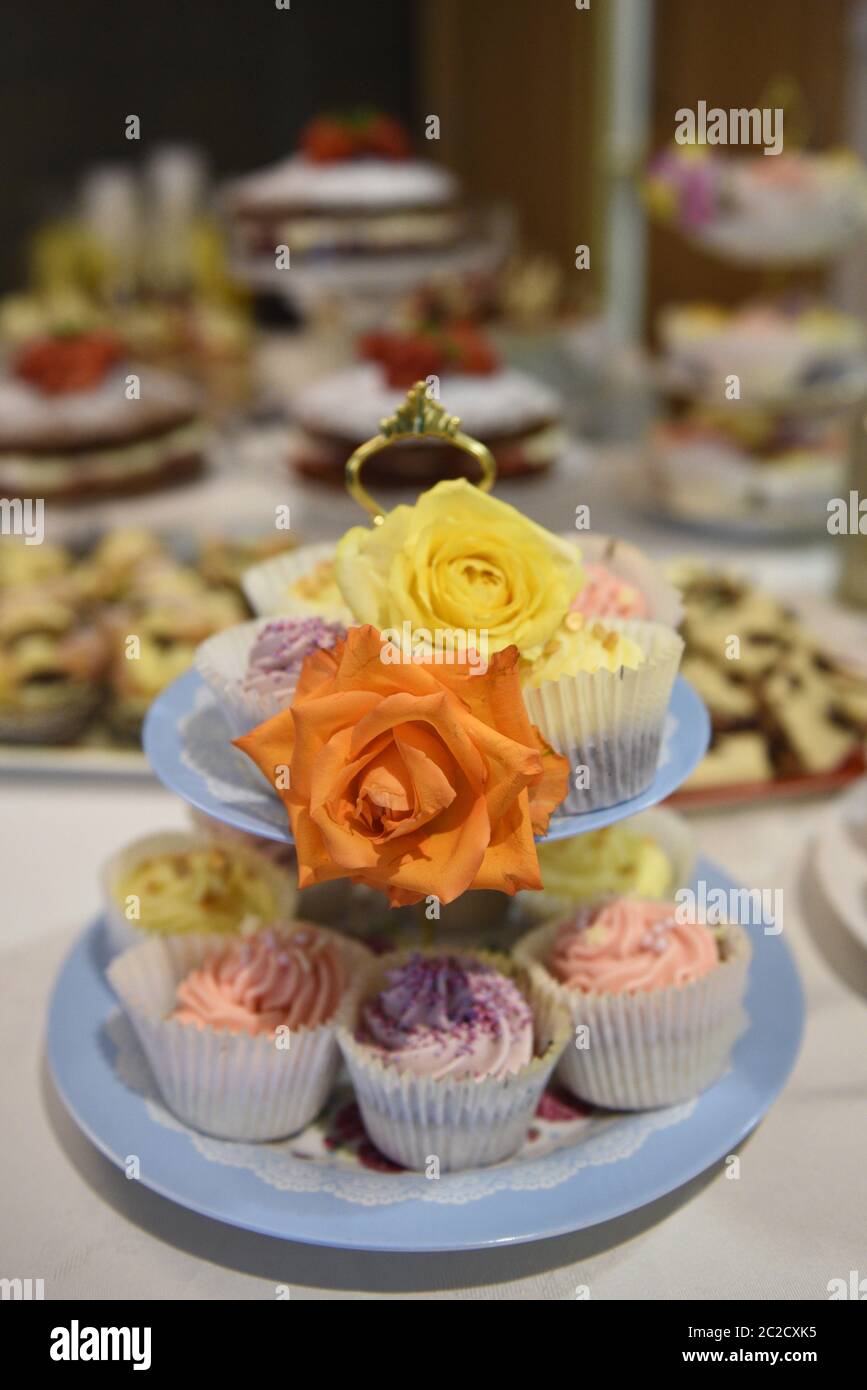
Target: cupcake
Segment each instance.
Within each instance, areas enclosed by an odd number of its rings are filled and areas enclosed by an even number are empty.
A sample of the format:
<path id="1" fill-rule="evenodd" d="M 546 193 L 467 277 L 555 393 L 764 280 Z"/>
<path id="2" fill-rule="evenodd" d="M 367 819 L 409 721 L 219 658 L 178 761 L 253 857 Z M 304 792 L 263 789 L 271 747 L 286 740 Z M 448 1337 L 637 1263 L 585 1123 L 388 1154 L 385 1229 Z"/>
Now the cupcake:
<path id="1" fill-rule="evenodd" d="M 322 1108 L 332 1086 L 340 1055 L 334 1035 L 341 1020 L 348 1016 L 364 969 L 361 949 L 307 923 L 295 923 L 288 935 L 266 930 L 229 941 L 214 935 L 156 936 L 127 950 L 112 962 L 107 975 L 134 1027 L 166 1105 L 181 1121 L 218 1138 L 248 1141 L 280 1140 L 306 1126 Z"/>
<path id="2" fill-rule="evenodd" d="M 576 907 L 611 896 L 629 896 L 658 900 L 671 899 L 677 890 L 690 882 L 694 857 L 693 836 L 686 822 L 671 812 L 655 809 L 602 829 L 538 845 L 538 853 L 544 891 L 521 893 L 521 904 L 536 921 L 564 916 Z"/>
<path id="3" fill-rule="evenodd" d="M 568 1016 L 557 1001 L 547 997 L 539 1008 L 534 993 L 506 957 L 478 953 L 457 955 L 396 953 L 380 959 L 370 976 L 353 1025 L 340 1027 L 337 1037 L 354 1086 L 367 1132 L 379 1150 L 404 1167 L 425 1170 L 435 1158 L 441 1172 L 490 1165 L 513 1154 L 523 1142 L 539 1099 L 568 1036 Z"/>
<path id="4" fill-rule="evenodd" d="M 656 771 L 666 711 L 683 648 L 683 640 L 665 624 L 635 620 L 586 620 L 578 612 L 571 614 L 571 628 L 561 628 L 534 661 L 525 663 L 523 693 L 529 716 L 549 744 L 569 759 L 573 776 L 572 789 L 561 804 L 560 813 L 579 813 L 613 805 L 640 794 L 650 784 Z"/>
<path id="5" fill-rule="evenodd" d="M 714 930 L 697 921 L 683 921 L 675 905 L 642 899 L 616 898 L 582 908 L 567 919 L 537 928 L 520 941 L 514 953 L 548 1003 L 568 1006 L 575 1032 L 574 1044 L 565 1049 L 557 1072 L 562 1083 L 579 1098 L 605 1108 L 637 1110 L 678 1103 L 695 1096 L 724 1074 L 733 1045 L 747 1024 L 742 1005 L 751 950 L 746 932 L 729 924 Z"/>
<path id="6" fill-rule="evenodd" d="M 61 581 L 47 581 L 44 585 L 8 591 L 0 599 L 0 740 L 15 743 L 65 743 L 74 740 L 88 725 L 100 700 L 107 655 L 105 636 L 63 596 Z"/>
<path id="7" fill-rule="evenodd" d="M 218 700 L 234 737 L 247 732 L 291 704 L 306 656 L 318 650 L 329 650 L 345 637 L 345 627 L 317 618 L 258 619 L 233 627 L 207 640 L 196 652 L 196 665 Z"/>
<path id="8" fill-rule="evenodd" d="M 243 575 L 242 587 L 250 606 L 256 614 L 266 616 L 317 617 L 349 627 L 354 620 L 337 585 L 334 567 L 335 544 L 330 542 L 303 546 L 254 566 Z"/>
<path id="9" fill-rule="evenodd" d="M 295 908 L 295 888 L 290 874 L 255 851 L 241 845 L 215 844 L 203 835 L 181 832 L 150 835 L 135 841 L 110 858 L 102 873 L 108 936 L 113 951 L 122 950 L 148 936 L 180 936 L 193 933 L 224 937 L 242 931 L 291 920 Z"/>
<path id="10" fill-rule="evenodd" d="M 585 579 L 583 586 L 570 605 L 570 613 L 577 613 L 585 618 L 653 620 L 678 628 L 683 616 L 683 607 L 678 591 L 657 566 L 637 548 L 615 538 L 598 534 L 587 534 L 578 539 Z M 566 625 L 568 630 L 570 619 L 567 614 Z"/>

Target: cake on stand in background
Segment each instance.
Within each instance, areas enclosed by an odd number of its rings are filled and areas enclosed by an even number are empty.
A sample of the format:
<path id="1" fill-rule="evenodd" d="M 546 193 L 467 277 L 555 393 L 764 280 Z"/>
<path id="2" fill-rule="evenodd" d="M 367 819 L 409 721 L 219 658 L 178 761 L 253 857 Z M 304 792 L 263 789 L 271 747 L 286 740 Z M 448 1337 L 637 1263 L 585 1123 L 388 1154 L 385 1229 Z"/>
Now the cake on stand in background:
<path id="1" fill-rule="evenodd" d="M 707 305 L 673 305 L 660 313 L 657 332 L 662 352 L 653 371 L 665 414 L 650 428 L 646 456 L 646 485 L 653 503 L 678 520 L 736 528 L 744 532 L 781 534 L 823 530 L 826 524 L 828 498 L 840 494 L 846 481 L 853 410 L 867 389 L 867 334 L 857 318 L 791 295 L 729 311 Z"/>
<path id="2" fill-rule="evenodd" d="M 867 170 L 854 153 L 844 150 L 817 154 L 799 150 L 767 156 L 762 152 L 733 157 L 707 145 L 674 145 L 651 162 L 645 183 L 646 198 L 653 214 L 705 251 L 741 264 L 788 268 L 821 264 L 842 252 L 867 230 Z"/>
<path id="3" fill-rule="evenodd" d="M 36 229 L 28 249 L 27 288 L 0 301 L 0 344 L 9 351 L 59 328 L 84 327 L 110 332 L 122 340 L 135 359 L 187 377 L 199 388 L 206 411 L 220 417 L 247 400 L 252 389 L 252 340 L 250 311 L 245 292 L 230 278 L 222 230 L 209 211 L 205 165 L 197 151 L 183 147 L 160 147 L 150 156 L 140 177 L 124 165 L 98 166 L 85 174 L 68 215 Z"/>
<path id="4" fill-rule="evenodd" d="M 186 480 L 202 470 L 208 436 L 201 417 L 199 395 L 184 378 L 147 368 L 128 358 L 124 344 L 112 333 L 98 330 L 76 331 L 58 325 L 53 332 L 26 342 L 10 353 L 0 376 L 0 491 L 11 496 L 37 497 L 56 502 L 72 503 L 102 496 L 141 492 Z"/>
<path id="5" fill-rule="evenodd" d="M 553 390 L 528 374 L 503 364 L 486 334 L 471 321 L 430 319 L 402 330 L 373 332 L 358 340 L 359 363 L 314 382 L 295 395 L 290 408 L 299 433 L 293 452 L 294 466 L 307 476 L 342 484 L 347 459 L 394 409 L 407 389 L 420 379 L 429 383 L 430 394 L 446 394 L 468 433 L 482 441 L 493 454 L 499 475 L 505 478 L 542 472 L 554 462 L 567 443 L 561 425 L 561 405 Z M 368 473 L 380 483 L 398 485 L 466 475 L 466 456 L 446 440 L 433 442 L 409 437 L 398 446 L 371 460 Z"/>
<path id="6" fill-rule="evenodd" d="M 504 259 L 512 229 L 502 210 L 472 211 L 464 204 L 456 176 L 431 161 L 413 156 L 411 135 L 399 121 L 380 111 L 365 109 L 317 116 L 301 132 L 296 151 L 281 162 L 233 181 L 224 191 L 224 210 L 232 231 L 233 269 L 241 281 L 256 290 L 276 292 L 304 314 L 315 316 L 324 304 L 336 299 L 350 309 L 357 328 L 380 321 L 386 301 L 393 302 L 436 275 L 488 274 Z"/>

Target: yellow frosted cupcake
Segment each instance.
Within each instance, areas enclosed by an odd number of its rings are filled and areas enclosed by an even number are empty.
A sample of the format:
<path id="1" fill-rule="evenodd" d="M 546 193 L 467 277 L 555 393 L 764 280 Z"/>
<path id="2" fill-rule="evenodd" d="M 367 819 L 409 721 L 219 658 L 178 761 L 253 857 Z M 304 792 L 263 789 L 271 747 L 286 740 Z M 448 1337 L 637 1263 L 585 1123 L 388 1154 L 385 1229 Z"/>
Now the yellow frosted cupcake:
<path id="1" fill-rule="evenodd" d="M 120 950 L 150 935 L 167 936 L 197 933 L 228 935 L 288 921 L 293 915 L 297 895 L 289 872 L 244 845 L 217 844 L 200 835 L 179 832 L 149 835 L 132 843 L 110 859 L 102 873 L 109 937 L 113 950 Z"/>
<path id="2" fill-rule="evenodd" d="M 579 905 L 613 896 L 627 895 L 656 900 L 669 898 L 690 881 L 695 854 L 692 834 L 686 822 L 672 812 L 655 809 L 606 828 L 556 841 L 549 841 L 537 847 L 544 888 L 541 893 L 521 893 L 521 903 L 530 917 L 541 920 L 565 914 Z"/>
<path id="3" fill-rule="evenodd" d="M 573 611 L 536 659 L 525 666 L 523 682 L 525 703 L 531 719 L 548 743 L 571 762 L 571 789 L 560 810 L 572 814 L 608 807 L 640 794 L 652 780 L 657 766 L 665 716 L 683 648 L 682 638 L 666 624 L 637 620 L 596 620 Z"/>

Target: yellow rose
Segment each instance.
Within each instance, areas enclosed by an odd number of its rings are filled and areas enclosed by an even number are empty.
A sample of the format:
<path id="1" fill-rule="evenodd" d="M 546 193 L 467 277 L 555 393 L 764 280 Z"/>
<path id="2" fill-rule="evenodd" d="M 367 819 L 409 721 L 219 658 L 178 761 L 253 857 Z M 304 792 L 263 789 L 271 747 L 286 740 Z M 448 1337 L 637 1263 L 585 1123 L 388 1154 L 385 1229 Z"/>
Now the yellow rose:
<path id="1" fill-rule="evenodd" d="M 465 480 L 443 481 L 422 494 L 414 506 L 397 506 L 377 528 L 355 527 L 348 531 L 337 546 L 335 566 L 338 585 L 356 620 L 384 630 L 398 629 L 408 620 L 415 630 L 483 633 L 491 653 L 515 644 L 523 656 L 533 658 L 556 629 L 584 580 L 578 547 L 546 531 L 509 505 L 480 491 Z"/>

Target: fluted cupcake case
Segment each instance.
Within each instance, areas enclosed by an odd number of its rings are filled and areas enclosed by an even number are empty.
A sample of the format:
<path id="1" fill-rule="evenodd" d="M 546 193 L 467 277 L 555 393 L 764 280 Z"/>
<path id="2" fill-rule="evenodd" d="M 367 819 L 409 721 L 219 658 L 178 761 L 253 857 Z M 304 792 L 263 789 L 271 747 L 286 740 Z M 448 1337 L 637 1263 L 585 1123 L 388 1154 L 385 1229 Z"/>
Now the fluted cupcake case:
<path id="1" fill-rule="evenodd" d="M 606 808 L 640 794 L 651 783 L 657 767 L 668 705 L 684 645 L 681 637 L 664 623 L 607 619 L 605 625 L 638 644 L 644 657 L 637 668 L 620 667 L 615 673 L 604 669 L 547 681 L 524 689 L 524 701 L 531 720 L 551 746 L 568 759 L 570 767 L 570 789 L 560 809 L 571 814 Z"/>
<path id="2" fill-rule="evenodd" d="M 732 924 L 719 928 L 720 963 L 706 975 L 689 983 L 640 992 L 591 994 L 565 988 L 547 971 L 546 963 L 561 923 L 555 920 L 528 933 L 515 947 L 515 957 L 530 973 L 536 991 L 553 1006 L 556 1002 L 570 1010 L 573 1036 L 562 1055 L 556 1074 L 568 1090 L 584 1101 L 609 1109 L 640 1110 L 675 1104 L 694 1097 L 720 1078 L 727 1068 L 734 1044 L 749 1022 L 742 1006 L 752 948 L 745 930 Z"/>
<path id="3" fill-rule="evenodd" d="M 166 1106 L 187 1125 L 218 1138 L 252 1142 L 278 1140 L 297 1132 L 313 1120 L 328 1099 L 339 1063 L 337 1027 L 354 1015 L 357 991 L 362 987 L 369 953 L 351 941 L 335 936 L 345 962 L 349 984 L 333 1018 L 318 1027 L 293 1030 L 288 1036 L 288 1046 L 279 1046 L 271 1034 L 252 1035 L 184 1023 L 172 1018 L 178 983 L 212 951 L 226 950 L 223 935 L 192 934 L 145 940 L 114 958 L 107 975 L 135 1030 Z"/>
<path id="4" fill-rule="evenodd" d="M 356 1031 L 361 1004 L 379 991 L 387 972 L 406 962 L 408 953 L 397 952 L 378 959 L 368 974 L 364 990 L 356 999 L 354 1020 L 338 1029 L 338 1039 L 356 1094 L 368 1135 L 382 1152 L 404 1167 L 424 1171 L 435 1158 L 441 1172 L 488 1166 L 512 1155 L 523 1142 L 542 1094 L 570 1035 L 568 1014 L 561 1002 L 535 987 L 534 982 L 507 957 L 481 951 L 461 952 L 485 963 L 520 983 L 534 1015 L 535 1056 L 515 1073 L 500 1077 L 438 1078 L 408 1074 L 382 1060 L 378 1050 L 358 1040 Z"/>
<path id="5" fill-rule="evenodd" d="M 279 620 L 274 617 L 262 617 L 221 631 L 201 644 L 196 653 L 196 666 L 217 699 L 233 737 L 243 735 L 291 705 L 297 680 L 284 675 L 282 687 L 278 690 L 252 685 L 248 681 L 250 656 L 261 634 Z M 296 618 L 298 625 L 310 624 L 323 636 L 323 620 Z"/>
<path id="6" fill-rule="evenodd" d="M 266 560 L 246 571 L 242 578 L 242 588 L 255 614 L 272 617 L 316 617 L 350 626 L 354 621 L 353 615 L 339 595 L 324 603 L 320 600 L 309 599 L 292 591 L 297 582 L 312 579 L 319 567 L 333 560 L 336 549 L 334 542 L 305 545 Z"/>

